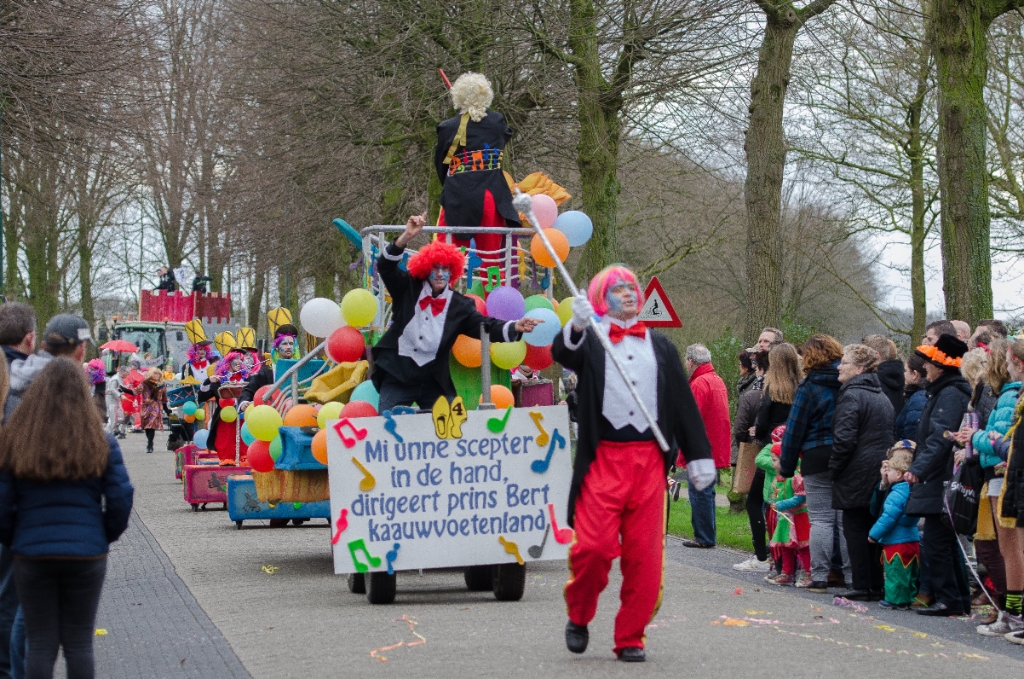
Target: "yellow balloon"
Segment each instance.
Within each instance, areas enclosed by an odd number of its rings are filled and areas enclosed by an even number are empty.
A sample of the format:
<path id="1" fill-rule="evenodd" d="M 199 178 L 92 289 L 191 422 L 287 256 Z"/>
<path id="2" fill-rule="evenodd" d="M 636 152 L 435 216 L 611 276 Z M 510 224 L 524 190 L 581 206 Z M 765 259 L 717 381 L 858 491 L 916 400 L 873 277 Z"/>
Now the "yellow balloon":
<path id="1" fill-rule="evenodd" d="M 221 409 L 220 413 L 220 417 L 221 421 L 228 423 L 232 423 L 237 419 L 238 415 L 237 409 L 233 406 L 228 406 Z"/>
<path id="2" fill-rule="evenodd" d="M 348 325 L 354 327 L 360 327 L 370 324 L 377 315 L 377 301 L 374 295 L 366 289 L 356 288 L 346 293 L 342 300 L 341 309 L 343 318 Z"/>
<path id="3" fill-rule="evenodd" d="M 321 407 L 317 415 L 317 422 L 320 429 L 325 429 L 328 421 L 338 419 L 340 418 L 340 413 L 344 404 L 336 402 L 328 402 Z"/>
<path id="4" fill-rule="evenodd" d="M 527 351 L 527 346 L 525 341 L 521 340 L 517 342 L 503 343 L 495 343 L 491 344 L 490 349 L 491 360 L 497 366 L 502 369 L 510 370 L 521 364 L 525 359 Z"/>
<path id="5" fill-rule="evenodd" d="M 572 303 L 574 298 L 568 297 L 560 302 L 556 311 L 556 313 L 563 326 L 573 317 Z"/>
<path id="6" fill-rule="evenodd" d="M 257 439 L 268 442 L 272 441 L 277 435 L 279 430 L 283 423 L 283 419 L 275 408 L 265 405 L 248 408 L 246 412 L 246 420 L 251 434 Z"/>
<path id="7" fill-rule="evenodd" d="M 206 418 L 206 413 L 204 409 L 200 407 L 200 408 L 196 410 L 194 416 L 197 421 L 204 421 Z"/>

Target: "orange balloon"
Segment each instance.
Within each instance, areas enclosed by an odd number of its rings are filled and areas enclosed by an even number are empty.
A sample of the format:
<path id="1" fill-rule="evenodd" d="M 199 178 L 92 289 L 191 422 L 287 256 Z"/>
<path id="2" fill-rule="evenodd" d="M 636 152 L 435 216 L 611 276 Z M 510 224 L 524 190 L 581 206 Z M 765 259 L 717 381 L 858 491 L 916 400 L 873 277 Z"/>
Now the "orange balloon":
<path id="1" fill-rule="evenodd" d="M 569 253 L 570 247 L 567 238 L 562 232 L 552 228 L 544 229 L 544 233 L 554 249 L 559 261 L 564 262 Z M 535 261 L 539 264 L 546 267 L 556 267 L 556 262 L 551 257 L 548 251 L 541 240 L 539 235 L 534 235 L 531 241 L 530 248 L 531 253 Z"/>
<path id="2" fill-rule="evenodd" d="M 299 404 L 289 409 L 286 413 L 283 419 L 283 426 L 290 426 L 299 427 L 308 426 L 317 426 L 317 412 L 313 405 L 305 404 Z"/>
<path id="3" fill-rule="evenodd" d="M 315 459 L 325 465 L 328 463 L 327 440 L 327 430 L 325 429 L 317 432 L 314 436 L 311 442 L 311 451 Z"/>
<path id="4" fill-rule="evenodd" d="M 491 401 L 497 409 L 504 409 L 514 405 L 514 396 L 511 390 L 501 385 L 491 385 Z"/>
<path id="5" fill-rule="evenodd" d="M 183 418 L 185 422 L 190 423 L 194 422 L 195 420 L 195 416 L 193 415 L 184 415 L 184 417 Z"/>
<path id="6" fill-rule="evenodd" d="M 474 339 L 465 335 L 459 335 L 453 347 L 453 354 L 458 362 L 462 365 L 469 368 L 477 368 L 481 366 L 482 362 L 482 352 L 480 340 Z"/>

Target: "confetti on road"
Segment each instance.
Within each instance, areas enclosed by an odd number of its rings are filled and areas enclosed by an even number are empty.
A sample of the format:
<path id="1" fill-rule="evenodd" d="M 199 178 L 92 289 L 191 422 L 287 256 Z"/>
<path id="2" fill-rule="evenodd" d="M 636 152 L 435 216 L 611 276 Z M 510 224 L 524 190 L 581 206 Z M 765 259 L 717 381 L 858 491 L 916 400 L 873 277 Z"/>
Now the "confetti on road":
<path id="1" fill-rule="evenodd" d="M 884 625 L 876 625 L 875 628 L 883 631 L 893 633 L 891 632 L 896 632 L 896 628 L 886 625 L 882 624 Z"/>
<path id="2" fill-rule="evenodd" d="M 96 628 L 95 631 L 95 636 L 105 636 L 108 634 L 108 630 L 101 628 Z"/>
<path id="3" fill-rule="evenodd" d="M 851 609 L 861 613 L 865 613 L 869 610 L 866 606 L 839 596 L 833 598 L 833 605 Z"/>
<path id="4" fill-rule="evenodd" d="M 743 591 L 742 587 L 738 587 L 734 590 L 733 594 L 736 595 L 742 595 Z"/>
<path id="5" fill-rule="evenodd" d="M 940 653 L 917 653 L 904 649 L 894 649 L 874 647 L 862 644 L 855 644 L 823 636 L 784 630 L 778 627 L 773 628 L 780 633 L 801 638 L 821 641 L 849 648 L 874 652 L 913 656 L 918 658 L 927 657 L 942 658 L 951 660 L 956 659 L 962 659 L 984 661 L 989 661 L 991 658 L 974 653 L 968 653 L 958 652 L 954 654 Z"/>
<path id="6" fill-rule="evenodd" d="M 281 568 L 276 566 L 270 565 L 265 565 L 261 567 L 261 571 L 266 573 L 272 575 Z"/>
<path id="7" fill-rule="evenodd" d="M 409 642 L 401 641 L 396 644 L 375 649 L 369 652 L 370 657 L 381 662 L 387 662 L 387 657 L 382 654 L 403 646 L 408 647 L 418 646 L 426 643 L 426 639 L 416 631 L 415 626 L 419 624 L 416 618 L 403 614 L 401 618 L 394 619 L 393 622 L 404 622 L 408 623 L 410 631 L 414 636 L 418 638 L 418 641 Z"/>

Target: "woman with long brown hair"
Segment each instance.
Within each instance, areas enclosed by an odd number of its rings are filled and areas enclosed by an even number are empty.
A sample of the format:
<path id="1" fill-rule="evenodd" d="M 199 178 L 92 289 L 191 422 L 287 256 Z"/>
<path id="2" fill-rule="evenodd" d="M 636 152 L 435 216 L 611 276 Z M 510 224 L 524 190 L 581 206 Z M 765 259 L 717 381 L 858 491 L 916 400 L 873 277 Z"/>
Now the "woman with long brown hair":
<path id="1" fill-rule="evenodd" d="M 155 431 L 162 428 L 163 411 L 168 409 L 166 388 L 163 383 L 163 377 L 159 368 L 153 367 L 147 371 L 145 380 L 136 388 L 134 393 L 141 397 L 140 414 L 141 425 L 147 437 L 147 453 L 153 453 Z"/>
<path id="2" fill-rule="evenodd" d="M 16 410 L 0 432 L 0 540 L 14 556 L 13 574 L 25 620 L 28 642 L 26 677 L 52 677 L 59 648 L 63 647 L 69 679 L 91 679 L 94 675 L 92 642 L 95 618 L 105 574 L 108 548 L 126 529 L 134 495 L 115 438 L 104 434 L 100 416 L 91 405 L 87 380 L 80 366 L 68 358 L 54 358 L 34 379 Z"/>

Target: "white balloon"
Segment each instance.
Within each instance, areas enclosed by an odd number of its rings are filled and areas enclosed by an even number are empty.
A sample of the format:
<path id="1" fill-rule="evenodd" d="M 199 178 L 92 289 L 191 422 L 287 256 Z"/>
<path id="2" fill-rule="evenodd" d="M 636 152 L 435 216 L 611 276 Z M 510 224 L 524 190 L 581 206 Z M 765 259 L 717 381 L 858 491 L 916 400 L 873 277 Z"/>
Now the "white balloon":
<path id="1" fill-rule="evenodd" d="M 322 338 L 328 337 L 337 330 L 345 325 L 340 306 L 332 300 L 325 298 L 313 298 L 304 304 L 299 315 L 301 325 L 306 332 L 314 336 Z"/>

